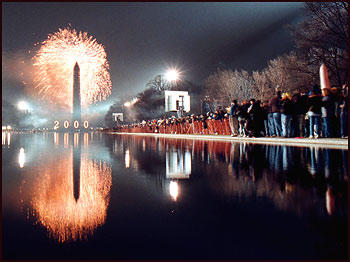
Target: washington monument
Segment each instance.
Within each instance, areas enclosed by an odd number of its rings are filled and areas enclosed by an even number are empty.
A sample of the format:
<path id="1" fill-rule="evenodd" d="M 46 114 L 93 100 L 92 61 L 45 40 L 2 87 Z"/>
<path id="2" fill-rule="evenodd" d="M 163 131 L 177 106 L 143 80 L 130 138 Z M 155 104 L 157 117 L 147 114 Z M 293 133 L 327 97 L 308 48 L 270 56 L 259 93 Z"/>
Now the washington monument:
<path id="1" fill-rule="evenodd" d="M 74 122 L 74 121 L 78 121 L 80 125 L 81 121 L 81 102 L 80 83 L 80 69 L 78 64 L 77 61 L 74 67 L 73 86 L 73 124 Z"/>

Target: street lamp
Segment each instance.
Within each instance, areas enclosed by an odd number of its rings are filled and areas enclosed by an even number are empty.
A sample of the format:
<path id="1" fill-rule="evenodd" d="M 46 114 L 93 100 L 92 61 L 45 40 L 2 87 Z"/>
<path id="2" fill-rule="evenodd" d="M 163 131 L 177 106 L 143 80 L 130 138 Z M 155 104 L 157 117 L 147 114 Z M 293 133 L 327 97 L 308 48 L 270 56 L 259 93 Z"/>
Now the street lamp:
<path id="1" fill-rule="evenodd" d="M 180 75 L 178 71 L 175 69 L 170 69 L 172 70 L 168 70 L 165 76 L 167 81 L 171 82 L 175 82 L 179 79 L 179 75 Z"/>
<path id="2" fill-rule="evenodd" d="M 28 104 L 24 101 L 20 101 L 17 105 L 18 109 L 24 111 L 28 110 L 29 108 Z"/>
<path id="3" fill-rule="evenodd" d="M 126 107 L 129 107 L 135 104 L 139 99 L 138 97 L 134 97 L 131 101 L 128 101 L 124 103 L 125 108 Z"/>

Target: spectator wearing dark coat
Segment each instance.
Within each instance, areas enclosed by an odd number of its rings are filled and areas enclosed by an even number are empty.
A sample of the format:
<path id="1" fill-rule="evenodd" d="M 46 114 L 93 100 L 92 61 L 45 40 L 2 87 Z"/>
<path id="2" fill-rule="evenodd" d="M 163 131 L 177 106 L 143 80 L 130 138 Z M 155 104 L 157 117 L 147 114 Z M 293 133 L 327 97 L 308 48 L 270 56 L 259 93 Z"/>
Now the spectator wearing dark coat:
<path id="1" fill-rule="evenodd" d="M 261 108 L 262 106 L 262 116 L 264 120 L 265 136 L 272 136 L 272 134 L 270 134 L 270 128 L 269 119 L 268 114 L 269 116 L 269 110 L 268 101 L 264 101 L 266 102 L 263 102 Z"/>
<path id="2" fill-rule="evenodd" d="M 269 106 L 271 107 L 271 111 L 273 116 L 274 123 L 275 133 L 277 136 L 281 136 L 282 131 L 281 128 L 281 111 L 280 113 L 281 107 L 281 91 L 277 91 L 276 96 L 273 97 L 269 102 Z"/>
<path id="3" fill-rule="evenodd" d="M 267 112 L 268 126 L 269 131 L 268 136 L 272 137 L 276 136 L 275 129 L 274 121 L 273 116 L 272 110 L 271 109 L 271 105 L 270 107 L 269 102 L 268 100 L 265 107 Z"/>
<path id="4" fill-rule="evenodd" d="M 245 102 L 244 102 L 236 109 L 239 125 L 239 134 L 241 137 L 245 137 L 248 136 L 247 126 L 247 122 L 248 122 L 250 117 L 247 111 L 248 111 L 248 108 L 249 104 Z"/>
<path id="5" fill-rule="evenodd" d="M 256 103 L 257 107 L 257 111 L 256 116 L 257 124 L 256 137 L 265 136 L 265 119 L 267 122 L 267 116 L 266 112 L 262 106 L 260 100 L 257 100 Z"/>
<path id="6" fill-rule="evenodd" d="M 340 106 L 342 102 L 343 98 L 343 96 L 340 88 L 334 87 L 333 87 L 330 89 L 334 98 L 335 102 L 335 116 L 333 120 L 334 120 L 332 124 L 334 137 L 340 137 L 340 114 L 341 110 Z"/>
<path id="7" fill-rule="evenodd" d="M 306 123 L 305 122 L 305 116 L 308 108 L 307 107 L 307 102 L 308 96 L 301 92 L 296 93 L 292 98 L 293 108 L 293 113 L 292 119 L 294 116 L 294 122 L 295 124 L 293 133 L 294 137 L 299 137 L 301 138 L 306 136 L 305 127 Z"/>
<path id="8" fill-rule="evenodd" d="M 332 126 L 335 120 L 335 101 L 334 97 L 331 92 L 328 88 L 324 88 L 326 89 L 322 89 L 322 96 L 323 94 L 322 101 L 322 105 L 321 109 L 322 115 L 323 128 L 324 132 L 324 137 L 328 138 L 333 137 L 334 137 L 334 129 Z"/>
<path id="9" fill-rule="evenodd" d="M 231 131 L 231 136 L 237 136 L 238 134 L 238 121 L 236 113 L 236 108 L 237 110 L 238 105 L 236 100 L 232 100 L 230 109 L 229 118 L 229 123 Z"/>
<path id="10" fill-rule="evenodd" d="M 312 90 L 307 102 L 308 108 L 308 112 L 310 127 L 309 138 L 319 138 L 321 125 L 320 123 L 321 119 L 322 95 L 318 92 L 319 88 L 316 84 Z"/>
<path id="11" fill-rule="evenodd" d="M 290 94 L 287 93 L 283 95 L 281 102 L 281 119 L 282 133 L 282 137 L 287 137 L 285 138 L 291 137 L 291 131 L 292 109 L 292 103 L 290 98 L 291 98 Z"/>
<path id="12" fill-rule="evenodd" d="M 249 132 L 249 136 L 256 136 L 258 132 L 258 121 L 259 109 L 260 105 L 257 104 L 255 100 L 256 99 L 250 99 L 249 104 L 250 102 L 250 105 L 247 111 L 250 117 L 249 118 L 247 125 L 247 129 Z"/>
<path id="13" fill-rule="evenodd" d="M 348 138 L 348 85 L 343 85 L 342 90 L 342 100 L 340 106 L 339 106 L 341 110 L 340 112 L 341 132 L 341 138 Z"/>

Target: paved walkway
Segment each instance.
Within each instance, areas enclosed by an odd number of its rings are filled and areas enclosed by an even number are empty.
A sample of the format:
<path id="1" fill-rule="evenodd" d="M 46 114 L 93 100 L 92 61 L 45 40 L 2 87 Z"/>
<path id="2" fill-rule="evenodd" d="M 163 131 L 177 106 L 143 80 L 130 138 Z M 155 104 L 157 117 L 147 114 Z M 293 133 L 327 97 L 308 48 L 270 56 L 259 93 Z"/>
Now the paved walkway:
<path id="1" fill-rule="evenodd" d="M 303 139 L 291 138 L 265 137 L 253 138 L 233 137 L 226 135 L 204 135 L 182 134 L 169 134 L 147 133 L 125 133 L 113 132 L 109 131 L 105 133 L 123 135 L 145 136 L 162 137 L 169 138 L 190 139 L 213 140 L 224 141 L 245 142 L 263 144 L 283 145 L 294 146 L 304 146 L 308 147 L 313 146 L 329 148 L 348 150 L 348 139 L 332 138 L 321 138 L 317 139 L 301 138 Z"/>

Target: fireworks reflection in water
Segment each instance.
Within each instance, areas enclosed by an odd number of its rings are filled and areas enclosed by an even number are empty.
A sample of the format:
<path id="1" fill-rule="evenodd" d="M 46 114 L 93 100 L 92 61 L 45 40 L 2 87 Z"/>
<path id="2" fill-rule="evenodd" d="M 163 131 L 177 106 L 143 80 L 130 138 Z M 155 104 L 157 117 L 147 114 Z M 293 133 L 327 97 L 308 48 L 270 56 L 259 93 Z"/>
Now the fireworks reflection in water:
<path id="1" fill-rule="evenodd" d="M 67 154 L 55 155 L 40 166 L 33 168 L 29 174 L 27 181 L 32 181 L 29 183 L 22 183 L 23 198 L 30 201 L 21 201 L 28 204 L 27 211 L 35 219 L 37 224 L 41 224 L 47 229 L 49 236 L 62 243 L 66 242 L 86 239 L 93 234 L 94 230 L 105 223 L 110 197 L 110 191 L 112 183 L 111 171 L 111 166 L 101 160 L 93 159 L 89 159 L 88 154 L 81 151 L 81 137 L 84 134 L 75 134 L 73 146 L 71 145 Z M 64 134 L 65 140 L 68 140 L 70 134 Z M 64 141 L 64 147 L 67 147 L 67 141 Z M 84 142 L 87 143 L 86 136 Z"/>

